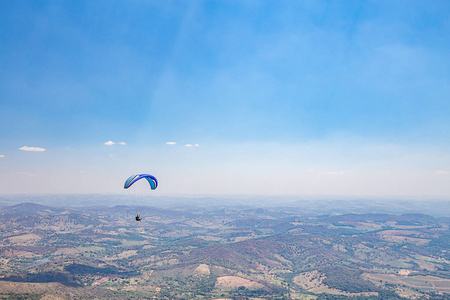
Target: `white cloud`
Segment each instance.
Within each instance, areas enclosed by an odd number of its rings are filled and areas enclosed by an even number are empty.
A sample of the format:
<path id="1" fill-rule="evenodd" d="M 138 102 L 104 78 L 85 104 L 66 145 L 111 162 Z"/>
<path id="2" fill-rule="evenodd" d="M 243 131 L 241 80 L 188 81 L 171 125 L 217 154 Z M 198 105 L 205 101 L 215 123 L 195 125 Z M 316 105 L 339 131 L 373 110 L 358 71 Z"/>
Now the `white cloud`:
<path id="1" fill-rule="evenodd" d="M 196 147 L 197 147 L 201 146 L 198 144 L 193 145 Z"/>
<path id="2" fill-rule="evenodd" d="M 46 151 L 46 149 L 38 147 L 34 147 L 24 146 L 20 148 L 17 149 L 24 151 L 28 151 L 39 152 Z"/>
<path id="3" fill-rule="evenodd" d="M 122 145 L 126 145 L 126 142 L 118 142 L 118 144 Z"/>
<path id="4" fill-rule="evenodd" d="M 450 175 L 450 171 L 442 170 L 437 170 L 435 173 L 439 175 Z"/>
<path id="5" fill-rule="evenodd" d="M 192 147 L 194 145 L 190 144 L 186 144 L 185 147 Z"/>
<path id="6" fill-rule="evenodd" d="M 166 142 L 167 145 L 175 145 L 178 143 L 174 142 Z"/>
<path id="7" fill-rule="evenodd" d="M 116 143 L 112 141 L 108 141 L 103 144 L 106 145 L 110 146 L 115 144 Z"/>
<path id="8" fill-rule="evenodd" d="M 4 155 L 0 155 L 0 158 L 4 158 L 6 156 Z"/>

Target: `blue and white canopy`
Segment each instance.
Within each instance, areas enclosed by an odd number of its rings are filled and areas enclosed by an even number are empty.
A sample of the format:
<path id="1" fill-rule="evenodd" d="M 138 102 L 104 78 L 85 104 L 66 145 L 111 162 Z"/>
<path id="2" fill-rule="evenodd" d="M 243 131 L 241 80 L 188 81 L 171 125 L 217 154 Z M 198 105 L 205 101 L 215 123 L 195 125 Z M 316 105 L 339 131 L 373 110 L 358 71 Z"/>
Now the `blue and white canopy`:
<path id="1" fill-rule="evenodd" d="M 152 190 L 154 190 L 157 188 L 158 184 L 157 180 L 154 176 L 147 174 L 134 174 L 136 175 L 131 175 L 126 181 L 124 185 L 124 188 L 127 189 L 137 181 L 144 178 L 148 181 L 150 185 Z"/>

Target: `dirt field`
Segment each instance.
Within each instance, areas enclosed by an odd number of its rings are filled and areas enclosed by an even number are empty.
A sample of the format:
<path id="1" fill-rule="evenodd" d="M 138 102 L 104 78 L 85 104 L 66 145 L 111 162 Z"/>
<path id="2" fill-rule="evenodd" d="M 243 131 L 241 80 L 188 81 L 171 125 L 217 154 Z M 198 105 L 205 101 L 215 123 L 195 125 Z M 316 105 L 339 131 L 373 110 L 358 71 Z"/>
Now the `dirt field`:
<path id="1" fill-rule="evenodd" d="M 31 252 L 27 251 L 17 250 L 12 249 L 4 252 L 4 255 L 10 257 L 25 257 L 27 258 L 38 257 L 41 255 L 37 255 Z"/>
<path id="2" fill-rule="evenodd" d="M 61 248 L 54 252 L 53 255 L 72 255 L 77 254 L 82 252 L 75 248 Z"/>
<path id="3" fill-rule="evenodd" d="M 208 265 L 204 264 L 200 264 L 194 271 L 194 274 L 197 275 L 210 275 L 210 270 Z"/>
<path id="4" fill-rule="evenodd" d="M 325 277 L 325 275 L 316 271 L 312 271 L 310 272 L 306 272 L 299 275 L 294 278 L 294 282 L 302 288 L 306 290 L 311 290 L 309 289 L 317 288 L 323 285 L 322 282 Z"/>
<path id="5" fill-rule="evenodd" d="M 38 235 L 34 234 L 29 233 L 31 234 L 27 234 L 16 236 L 10 237 L 6 240 L 9 240 L 9 242 L 16 245 L 20 245 L 30 243 L 30 242 L 33 243 L 37 240 L 41 239 L 42 238 Z"/>
<path id="6" fill-rule="evenodd" d="M 408 230 L 386 230 L 384 231 L 378 232 L 377 235 L 379 235 L 381 239 L 389 241 L 396 241 L 398 242 L 403 241 L 411 243 L 418 245 L 424 245 L 430 242 L 432 240 L 417 237 L 420 236 L 420 232 Z M 415 237 L 410 237 L 412 236 L 417 236 Z"/>
<path id="7" fill-rule="evenodd" d="M 243 286 L 247 288 L 256 289 L 265 287 L 263 285 L 253 281 L 239 277 L 235 276 L 224 276 L 217 278 L 217 280 L 215 286 L 218 288 L 237 288 L 241 286 Z"/>
<path id="8" fill-rule="evenodd" d="M 432 276 L 423 276 L 419 275 L 415 276 L 401 276 L 390 274 L 372 274 L 364 273 L 363 277 L 374 280 L 379 281 L 381 280 L 388 283 L 395 284 L 400 284 L 408 287 L 415 288 L 425 291 L 435 291 L 439 292 L 450 293 L 450 279 L 446 279 Z"/>

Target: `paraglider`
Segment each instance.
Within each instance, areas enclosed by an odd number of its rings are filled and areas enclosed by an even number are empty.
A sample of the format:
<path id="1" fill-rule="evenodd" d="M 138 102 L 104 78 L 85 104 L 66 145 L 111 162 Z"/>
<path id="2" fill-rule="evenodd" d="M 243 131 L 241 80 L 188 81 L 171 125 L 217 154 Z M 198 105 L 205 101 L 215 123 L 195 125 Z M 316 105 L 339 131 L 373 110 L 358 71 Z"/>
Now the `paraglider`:
<path id="1" fill-rule="evenodd" d="M 155 190 L 156 189 L 158 185 L 158 181 L 157 180 L 154 176 L 147 174 L 135 174 L 133 175 L 132 175 L 126 180 L 124 185 L 124 189 L 128 189 L 130 187 L 136 182 L 144 178 L 147 180 L 151 188 L 151 190 Z M 138 213 L 136 217 L 135 216 L 136 221 L 139 221 L 139 223 L 142 219 Z"/>
<path id="2" fill-rule="evenodd" d="M 158 184 L 157 180 L 154 176 L 147 174 L 134 174 L 136 175 L 131 175 L 126 181 L 124 185 L 124 188 L 127 189 L 132 185 L 139 180 L 144 178 L 148 181 L 150 185 L 152 190 L 154 190 L 157 188 Z"/>

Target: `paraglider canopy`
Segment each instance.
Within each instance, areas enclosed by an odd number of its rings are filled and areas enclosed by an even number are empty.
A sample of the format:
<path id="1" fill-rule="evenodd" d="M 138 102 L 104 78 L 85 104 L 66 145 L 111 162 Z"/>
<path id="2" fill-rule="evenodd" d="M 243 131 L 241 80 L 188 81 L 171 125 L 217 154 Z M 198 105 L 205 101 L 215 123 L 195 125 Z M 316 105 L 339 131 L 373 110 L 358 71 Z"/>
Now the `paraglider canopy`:
<path id="1" fill-rule="evenodd" d="M 126 181 L 124 185 L 124 188 L 127 189 L 137 181 L 144 178 L 148 181 L 152 190 L 154 190 L 157 188 L 158 184 L 157 180 L 154 176 L 147 174 L 133 174 L 135 175 L 131 175 Z"/>

